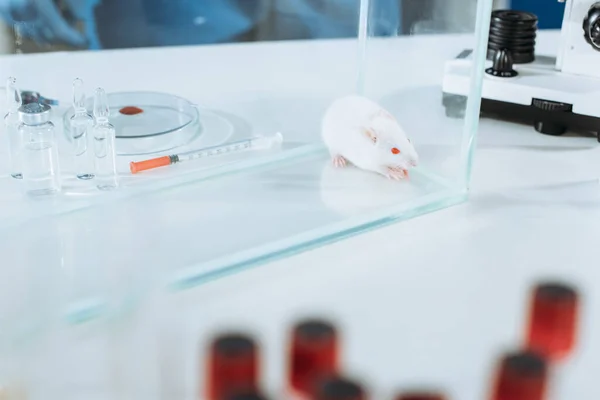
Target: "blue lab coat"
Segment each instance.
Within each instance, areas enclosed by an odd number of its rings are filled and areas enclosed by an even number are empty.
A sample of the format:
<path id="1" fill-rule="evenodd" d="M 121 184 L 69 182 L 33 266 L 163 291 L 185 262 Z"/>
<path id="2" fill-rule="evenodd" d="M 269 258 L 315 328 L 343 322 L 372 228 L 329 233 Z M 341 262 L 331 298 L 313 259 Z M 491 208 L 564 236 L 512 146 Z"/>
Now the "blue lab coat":
<path id="1" fill-rule="evenodd" d="M 236 41 L 253 31 L 253 37 L 267 40 L 346 37 L 357 35 L 358 26 L 359 0 L 103 0 L 96 12 L 97 24 L 101 43 L 104 48 L 219 43 Z M 370 0 L 376 4 L 371 19 L 370 33 L 374 35 L 396 35 L 400 28 L 400 0 Z"/>
<path id="2" fill-rule="evenodd" d="M 356 36 L 358 32 L 360 5 L 360 0 L 275 0 L 273 21 L 276 27 L 275 38 L 317 38 L 335 38 Z M 369 34 L 377 36 L 393 36 L 401 32 L 401 0 L 370 0 Z"/>
<path id="3" fill-rule="evenodd" d="M 103 48 L 121 48 L 155 46 L 219 43 L 231 41 L 250 31 L 253 27 L 267 12 L 262 0 L 102 0 L 95 12 L 98 35 Z"/>
<path id="4" fill-rule="evenodd" d="M 28 22 L 23 26 L 29 28 L 31 38 L 42 43 L 59 43 L 94 49 L 103 48 L 123 48 L 232 42 L 247 39 L 264 39 L 269 40 L 348 37 L 357 35 L 360 0 L 60 0 L 70 15 L 85 22 L 86 31 L 80 34 L 68 26 L 74 22 L 56 11 L 48 12 L 55 0 L 0 0 L 0 17 L 10 22 L 14 17 L 23 21 L 24 11 L 29 11 Z M 393 36 L 400 31 L 400 0 L 371 0 L 371 17 L 369 21 L 369 33 L 373 35 Z"/>

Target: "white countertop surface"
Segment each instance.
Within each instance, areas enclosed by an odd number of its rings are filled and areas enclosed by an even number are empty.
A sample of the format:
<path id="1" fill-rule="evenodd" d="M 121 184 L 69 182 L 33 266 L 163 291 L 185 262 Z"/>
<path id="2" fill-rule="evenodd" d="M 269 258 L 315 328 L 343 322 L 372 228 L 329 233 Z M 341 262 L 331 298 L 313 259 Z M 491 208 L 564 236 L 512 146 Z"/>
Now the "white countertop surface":
<path id="1" fill-rule="evenodd" d="M 600 387 L 594 383 L 600 367 L 600 294 L 600 273 L 595 258 L 600 229 L 600 150 L 595 138 L 543 136 L 530 127 L 483 119 L 481 123 L 470 201 L 466 204 L 430 214 L 232 275 L 184 292 L 148 298 L 132 326 L 140 329 L 131 343 L 122 346 L 133 366 L 140 367 L 138 384 L 148 392 L 145 398 L 168 399 L 193 399 L 202 352 L 198 345 L 207 340 L 207 335 L 222 328 L 238 327 L 254 331 L 264 344 L 265 382 L 270 389 L 277 388 L 283 376 L 285 334 L 290 324 L 302 315 L 323 315 L 334 318 L 343 329 L 345 366 L 349 374 L 363 379 L 378 393 L 388 393 L 392 389 L 419 384 L 445 388 L 451 399 L 473 400 L 484 399 L 495 359 L 503 350 L 517 348 L 522 337 L 528 290 L 534 282 L 551 276 L 578 284 L 584 297 L 580 342 L 576 352 L 554 381 L 556 399 L 592 399 L 600 396 Z M 105 335 L 99 330 L 86 340 L 94 345 L 71 356 L 63 355 L 52 361 L 39 362 L 40 371 L 58 370 L 71 376 L 92 371 L 92 363 L 101 364 Z M 273 55 L 273 62 L 284 68 L 311 67 L 308 61 L 303 66 L 291 60 L 295 43 Z M 558 36 L 556 31 L 539 34 L 538 53 L 552 54 Z M 108 67 L 104 72 L 113 78 L 112 88 L 128 83 L 127 89 L 138 89 L 150 81 L 142 78 L 120 81 Z M 299 88 L 276 74 L 268 78 L 283 92 Z M 224 92 L 254 85 L 242 75 L 225 87 Z M 165 65 L 165 75 L 175 78 L 192 65 Z M 94 54 L 77 55 L 77 62 L 94 69 Z M 48 81 L 32 79 L 31 85 L 43 93 L 52 88 Z M 0 77 L 18 65 L 0 58 Z M 153 90 L 168 90 L 170 81 L 153 81 Z M 453 54 L 465 44 L 458 43 L 447 52 Z M 212 48 L 212 52 L 226 51 L 226 46 Z M 148 345 L 143 338 L 161 339 Z M 151 373 L 159 373 L 160 380 L 149 378 Z M 159 369 L 141 367 L 159 363 Z M 250 50 L 238 47 L 239 55 Z M 184 48 L 167 51 L 189 51 Z M 193 97 L 195 92 L 181 94 Z"/>

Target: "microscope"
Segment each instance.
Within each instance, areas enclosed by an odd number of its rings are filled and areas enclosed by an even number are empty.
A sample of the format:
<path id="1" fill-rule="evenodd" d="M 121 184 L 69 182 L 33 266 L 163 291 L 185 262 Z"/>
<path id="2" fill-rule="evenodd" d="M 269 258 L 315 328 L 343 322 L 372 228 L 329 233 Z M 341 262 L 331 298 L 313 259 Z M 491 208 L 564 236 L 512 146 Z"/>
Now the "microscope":
<path id="1" fill-rule="evenodd" d="M 481 115 L 516 122 L 530 124 L 540 133 L 559 136 L 568 131 L 595 135 L 600 139 L 600 0 L 557 0 L 566 3 L 556 58 L 536 55 L 535 46 L 538 18 L 535 14 L 513 10 L 496 10 L 492 12 L 482 92 Z M 443 84 L 443 103 L 448 117 L 463 117 L 472 66 L 472 50 L 465 50 L 454 59 L 446 63 Z"/>

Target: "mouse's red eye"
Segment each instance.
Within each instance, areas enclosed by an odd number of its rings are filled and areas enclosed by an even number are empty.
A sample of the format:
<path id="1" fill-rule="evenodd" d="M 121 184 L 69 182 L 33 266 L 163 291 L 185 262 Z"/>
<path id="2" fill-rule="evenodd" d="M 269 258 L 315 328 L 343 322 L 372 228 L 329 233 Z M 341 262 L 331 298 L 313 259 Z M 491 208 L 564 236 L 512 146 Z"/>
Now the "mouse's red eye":
<path id="1" fill-rule="evenodd" d="M 400 150 L 399 149 L 394 147 L 394 148 L 391 149 L 391 152 L 394 154 L 400 154 Z"/>

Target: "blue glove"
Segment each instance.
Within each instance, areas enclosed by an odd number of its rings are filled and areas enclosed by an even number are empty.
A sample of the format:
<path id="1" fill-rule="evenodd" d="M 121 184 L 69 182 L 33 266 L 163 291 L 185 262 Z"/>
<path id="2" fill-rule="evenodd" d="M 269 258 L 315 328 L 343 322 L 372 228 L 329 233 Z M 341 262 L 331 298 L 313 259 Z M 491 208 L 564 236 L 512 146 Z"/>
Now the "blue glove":
<path id="1" fill-rule="evenodd" d="M 254 24 L 253 18 L 265 1 L 253 0 L 142 0 L 147 25 L 157 32 L 155 41 L 159 45 L 176 45 L 226 42 L 251 29 Z M 106 3 L 113 3 L 124 2 L 124 0 L 114 0 Z M 119 5 L 120 9 L 126 8 Z"/>
<path id="2" fill-rule="evenodd" d="M 86 45 L 87 41 L 84 35 L 79 32 L 67 22 L 56 5 L 53 0 L 0 0 L 0 17 L 6 22 L 10 24 L 17 24 L 21 28 L 19 32 L 24 36 L 30 38 L 39 44 L 65 44 L 77 47 L 81 47 Z M 70 2 L 74 4 L 82 0 L 70 0 L 67 4 L 67 8 L 72 8 Z"/>
<path id="3" fill-rule="evenodd" d="M 68 8 L 68 10 L 77 20 L 86 21 L 93 15 L 93 9 L 99 4 L 100 0 L 62 0 L 63 4 Z"/>
<path id="4" fill-rule="evenodd" d="M 94 8 L 99 4 L 101 0 L 63 0 L 63 4 L 67 7 L 67 11 L 71 18 L 71 20 L 80 21 L 84 23 L 85 31 L 85 35 L 89 49 L 94 50 L 98 50 L 101 48 L 96 27 L 96 24 L 94 12 Z"/>

